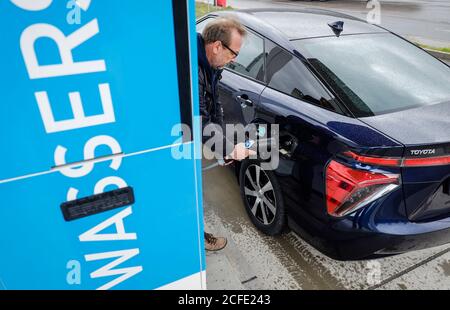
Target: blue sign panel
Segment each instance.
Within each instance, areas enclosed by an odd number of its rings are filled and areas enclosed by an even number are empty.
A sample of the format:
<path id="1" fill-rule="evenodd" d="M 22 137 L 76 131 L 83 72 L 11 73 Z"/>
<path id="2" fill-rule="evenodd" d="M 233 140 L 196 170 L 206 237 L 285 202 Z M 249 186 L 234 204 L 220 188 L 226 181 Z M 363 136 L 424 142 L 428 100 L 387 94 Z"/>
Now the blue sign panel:
<path id="1" fill-rule="evenodd" d="M 153 289 L 200 272 L 204 269 L 201 265 L 202 248 L 199 243 L 200 227 L 198 210 L 192 202 L 196 201 L 196 184 L 193 173 L 194 165 L 192 161 L 167 159 L 171 157 L 171 149 L 124 158 L 118 171 L 111 168 L 109 162 L 96 163 L 95 168 L 89 176 L 81 179 L 70 179 L 59 173 L 54 173 L 0 185 L 3 198 L 0 213 L 2 220 L 0 227 L 0 242 L 2 254 L 0 258 L 0 277 L 6 289 L 110 289 Z M 102 192 L 129 185 L 134 190 L 135 204 L 70 221 L 64 219 L 59 205 L 71 195 L 71 199 L 89 196 L 95 192 Z M 197 287 L 201 285 L 199 277 Z"/>
<path id="2" fill-rule="evenodd" d="M 198 115 L 196 81 L 195 29 L 194 20 L 194 1 L 172 1 L 70 0 L 9 0 L 0 2 L 0 38 L 2 42 L 0 60 L 3 76 L 0 85 L 0 192 L 2 199 L 0 206 L 0 250 L 0 289 L 149 289 L 174 287 L 199 289 L 205 286 L 205 267 L 201 197 L 200 164 L 193 153 L 200 148 L 199 124 L 195 124 L 194 139 L 179 136 L 181 131 L 173 129 L 176 124 L 185 123 L 192 129 L 193 115 Z M 173 153 L 181 147 L 184 151 L 184 160 Z"/>
<path id="3" fill-rule="evenodd" d="M 173 143 L 175 139 L 171 134 L 171 126 L 181 122 L 180 111 L 177 73 L 177 56 L 172 1 L 115 1 L 7 0 L 0 2 L 0 39 L 2 43 L 0 65 L 2 73 L 0 115 L 0 136 L 2 143 L 2 161 L 0 169 L 0 180 L 46 171 L 56 166 L 96 157 L 122 152 L 127 154 Z M 109 143 L 102 147 L 84 149 L 88 140 L 100 132 L 120 142 L 120 148 Z M 83 10 L 77 3 L 87 4 Z"/>

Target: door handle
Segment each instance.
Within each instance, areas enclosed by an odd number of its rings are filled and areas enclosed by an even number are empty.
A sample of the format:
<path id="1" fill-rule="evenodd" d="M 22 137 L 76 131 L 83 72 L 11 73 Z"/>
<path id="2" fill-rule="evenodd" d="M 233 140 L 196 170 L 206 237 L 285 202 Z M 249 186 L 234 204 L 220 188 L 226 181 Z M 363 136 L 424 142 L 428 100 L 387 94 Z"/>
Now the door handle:
<path id="1" fill-rule="evenodd" d="M 246 108 L 248 106 L 253 106 L 253 101 L 250 100 L 247 95 L 239 95 L 236 97 L 238 101 L 239 101 L 242 108 Z"/>

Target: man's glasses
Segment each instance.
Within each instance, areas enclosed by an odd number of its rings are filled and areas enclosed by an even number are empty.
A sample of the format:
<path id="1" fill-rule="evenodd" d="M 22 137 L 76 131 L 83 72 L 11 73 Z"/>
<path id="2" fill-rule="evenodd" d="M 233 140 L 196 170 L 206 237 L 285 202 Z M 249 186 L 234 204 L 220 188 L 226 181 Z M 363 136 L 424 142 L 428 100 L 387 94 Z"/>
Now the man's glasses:
<path id="1" fill-rule="evenodd" d="M 240 52 L 236 52 L 233 50 L 231 48 L 221 41 L 220 41 L 222 45 L 226 48 L 236 57 L 238 57 L 239 53 Z"/>

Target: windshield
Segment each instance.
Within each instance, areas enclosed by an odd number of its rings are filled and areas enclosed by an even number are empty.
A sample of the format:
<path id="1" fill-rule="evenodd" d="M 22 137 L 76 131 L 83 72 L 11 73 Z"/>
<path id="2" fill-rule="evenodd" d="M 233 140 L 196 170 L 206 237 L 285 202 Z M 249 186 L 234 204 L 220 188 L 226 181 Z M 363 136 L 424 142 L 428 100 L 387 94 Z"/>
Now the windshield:
<path id="1" fill-rule="evenodd" d="M 427 105 L 450 101 L 450 68 L 413 45 L 391 34 L 370 34 L 368 35 L 356 35 L 336 37 L 316 38 L 292 41 L 295 46 L 304 54 L 315 68 L 346 104 L 356 117 L 363 117 L 377 115 Z"/>

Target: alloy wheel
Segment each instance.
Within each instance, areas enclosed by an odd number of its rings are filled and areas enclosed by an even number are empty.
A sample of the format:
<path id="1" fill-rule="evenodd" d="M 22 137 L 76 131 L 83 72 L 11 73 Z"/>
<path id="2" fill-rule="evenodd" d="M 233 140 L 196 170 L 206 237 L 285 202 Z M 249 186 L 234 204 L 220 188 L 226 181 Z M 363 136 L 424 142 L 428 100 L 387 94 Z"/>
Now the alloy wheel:
<path id="1" fill-rule="evenodd" d="M 258 221 L 265 225 L 269 225 L 274 221 L 276 214 L 276 199 L 274 189 L 271 181 L 266 172 L 257 165 L 253 164 L 248 166 L 245 172 L 244 183 L 244 194 L 251 212 Z"/>

